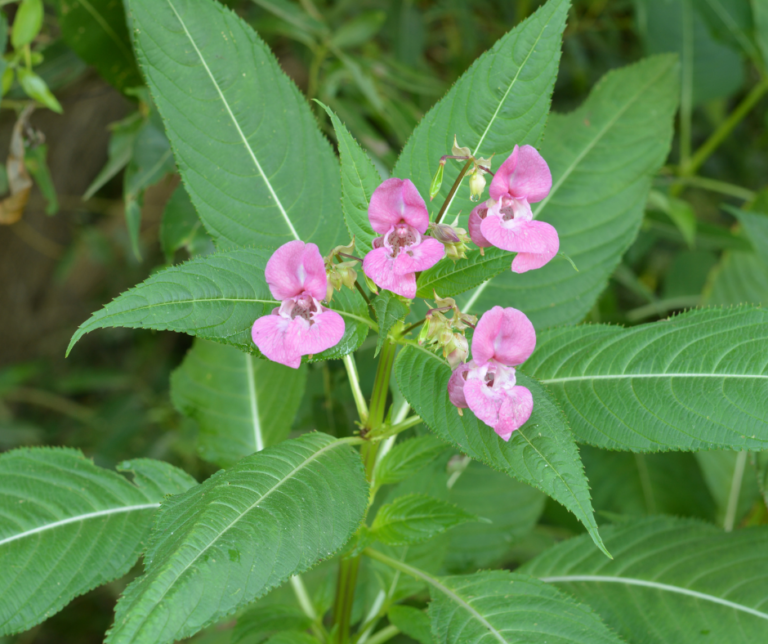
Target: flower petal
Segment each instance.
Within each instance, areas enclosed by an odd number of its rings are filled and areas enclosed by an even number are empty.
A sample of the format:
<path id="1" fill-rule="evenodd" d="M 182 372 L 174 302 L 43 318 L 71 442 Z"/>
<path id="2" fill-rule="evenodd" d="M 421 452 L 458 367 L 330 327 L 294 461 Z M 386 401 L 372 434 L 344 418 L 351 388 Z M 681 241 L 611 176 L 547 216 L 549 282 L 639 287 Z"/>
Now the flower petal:
<path id="1" fill-rule="evenodd" d="M 292 324 L 289 329 L 285 340 L 288 350 L 296 351 L 300 355 L 310 355 L 319 353 L 334 346 L 339 343 L 345 333 L 345 325 L 344 320 L 340 314 L 334 311 L 325 309 L 320 313 L 314 316 L 310 326 L 305 319 L 295 318 L 293 322 L 301 321 L 301 324 Z"/>
<path id="2" fill-rule="evenodd" d="M 312 243 L 305 243 L 297 240 L 289 242 L 279 247 L 268 260 L 265 271 L 265 277 L 271 293 L 278 301 L 298 296 L 304 292 L 308 293 L 317 300 L 322 300 L 326 297 L 327 281 L 323 259 L 317 246 Z"/>
<path id="3" fill-rule="evenodd" d="M 492 199 L 497 200 L 506 195 L 520 199 L 525 198 L 530 203 L 536 203 L 547 197 L 551 189 L 552 179 L 550 170 L 546 162 L 536 149 L 529 145 L 525 145 L 521 147 L 516 146 L 512 153 L 497 171 L 491 183 L 489 193 Z"/>
<path id="4" fill-rule="evenodd" d="M 545 250 L 539 253 L 523 252 L 518 253 L 514 259 L 511 266 L 511 270 L 516 273 L 523 273 L 535 269 L 541 268 L 557 255 L 559 248 L 559 238 L 556 229 L 546 222 L 533 221 L 527 224 L 535 226 L 534 232 L 543 242 L 545 246 Z"/>
<path id="5" fill-rule="evenodd" d="M 462 408 L 467 408 L 468 406 L 464 393 L 464 387 L 467 381 L 465 375 L 469 371 L 475 366 L 473 362 L 469 362 L 461 365 L 453 371 L 447 386 L 450 402 L 457 407 Z"/>
<path id="6" fill-rule="evenodd" d="M 402 274 L 396 274 L 394 260 L 390 255 L 387 248 L 377 248 L 366 254 L 363 264 L 363 270 L 370 279 L 380 287 L 412 300 L 416 294 L 416 282 L 414 273 Z"/>
<path id="7" fill-rule="evenodd" d="M 553 241 L 550 229 L 555 230 L 550 225 L 543 222 L 534 221 L 514 220 L 504 223 L 500 217 L 489 214 L 481 223 L 481 230 L 484 237 L 496 247 L 513 252 L 541 254 L 548 251 Z M 555 240 L 557 236 L 555 231 Z"/>
<path id="8" fill-rule="evenodd" d="M 531 356 L 536 344 L 536 336 L 534 327 L 525 314 L 518 310 L 511 307 L 504 308 L 496 306 L 483 315 L 477 325 L 472 342 L 472 352 L 473 358 L 477 364 L 482 365 L 492 360 L 508 366 L 513 366 L 521 364 Z"/>
<path id="9" fill-rule="evenodd" d="M 500 409 L 499 414 L 499 421 L 494 427 L 495 432 L 505 441 L 509 441 L 512 433 L 526 423 L 530 417 L 533 409 L 533 400 L 531 392 L 527 388 L 520 386 L 514 386 L 512 390 L 507 392 Z"/>
<path id="10" fill-rule="evenodd" d="M 374 231 L 382 235 L 387 233 L 391 226 L 403 221 L 415 228 L 422 234 L 427 230 L 429 219 L 428 211 L 425 203 L 414 184 L 409 180 L 392 178 L 383 182 L 374 192 L 370 201 L 368 210 L 369 220 Z"/>
<path id="11" fill-rule="evenodd" d="M 442 259 L 445 255 L 445 248 L 442 243 L 435 239 L 430 237 L 424 237 L 420 243 L 402 250 L 394 261 L 394 267 L 395 273 L 401 275 L 429 269 Z"/>
<path id="12" fill-rule="evenodd" d="M 495 395 L 492 389 L 487 386 L 482 380 L 468 380 L 465 385 L 463 391 L 468 406 L 477 417 L 480 420 L 491 427 L 497 425 L 499 421 L 499 413 L 504 401 L 502 395 Z"/>
<path id="13" fill-rule="evenodd" d="M 287 345 L 286 339 L 289 329 L 294 321 L 278 315 L 267 315 L 255 320 L 252 329 L 252 338 L 257 347 L 268 359 L 295 369 L 299 368 L 301 361 L 301 354 L 294 351 L 292 346 Z"/>
<path id="14" fill-rule="evenodd" d="M 493 245 L 483 236 L 481 229 L 482 219 L 480 214 L 482 210 L 488 211 L 488 203 L 486 202 L 475 207 L 470 214 L 468 224 L 468 229 L 472 242 L 479 247 L 489 247 Z"/>

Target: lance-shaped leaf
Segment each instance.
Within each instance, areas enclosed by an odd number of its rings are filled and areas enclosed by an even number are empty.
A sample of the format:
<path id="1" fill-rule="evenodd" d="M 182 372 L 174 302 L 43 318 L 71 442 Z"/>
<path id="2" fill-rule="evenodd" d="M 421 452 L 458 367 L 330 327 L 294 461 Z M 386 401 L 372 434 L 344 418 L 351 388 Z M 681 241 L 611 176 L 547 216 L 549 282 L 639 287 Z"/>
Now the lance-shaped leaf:
<path id="1" fill-rule="evenodd" d="M 133 483 L 115 472 L 97 467 L 78 450 L 58 448 L 24 448 L 0 455 L 0 636 L 26 630 L 56 613 L 77 596 L 126 574 L 137 560 L 148 539 L 152 519 L 165 495 L 180 493 L 197 484 L 192 478 L 167 463 L 143 459 L 122 463 L 118 469 L 133 472 Z"/>
<path id="2" fill-rule="evenodd" d="M 349 445 L 324 434 L 312 433 L 246 457 L 231 469 L 221 471 L 194 490 L 165 501 L 157 517 L 145 561 L 146 573 L 127 588 L 116 608 L 115 623 L 106 641 L 112 643 L 148 641 L 161 644 L 181 639 L 230 614 L 287 580 L 329 557 L 343 546 L 360 524 L 367 505 L 368 491 L 359 454 Z"/>
<path id="3" fill-rule="evenodd" d="M 336 133 L 341 161 L 341 171 L 342 207 L 348 231 L 356 239 L 356 251 L 361 257 L 371 251 L 373 238 L 380 236 L 373 231 L 368 216 L 368 207 L 372 194 L 382 181 L 378 172 L 367 154 L 360 146 L 337 116 L 327 106 L 323 105 L 330 118 Z"/>
<path id="4" fill-rule="evenodd" d="M 273 249 L 293 239 L 317 243 L 324 253 L 342 240 L 338 164 L 329 144 L 320 133 L 305 99 L 281 70 L 273 54 L 246 23 L 215 0 L 130 0 L 138 56 L 153 96 L 166 125 L 186 187 L 202 219 L 219 247 L 227 249 L 253 245 Z"/>
<path id="5" fill-rule="evenodd" d="M 281 304 L 272 298 L 264 277 L 264 268 L 273 251 L 261 249 L 245 249 L 218 253 L 157 272 L 142 283 L 121 295 L 81 325 L 70 342 L 69 351 L 84 334 L 99 328 L 122 327 L 177 331 L 233 345 L 244 351 L 256 353 L 251 337 L 251 328 L 256 318 L 268 314 Z M 357 349 L 364 340 L 369 328 L 377 326 L 368 317 L 366 303 L 356 291 L 345 289 L 336 294 L 328 307 L 344 316 L 346 329 L 343 338 L 336 346 L 316 355 L 315 359 L 339 358 Z"/>
<path id="6" fill-rule="evenodd" d="M 409 494 L 398 498 L 380 508 L 371 527 L 371 532 L 373 537 L 389 545 L 408 545 L 422 542 L 452 527 L 465 523 L 478 520 L 478 517 L 456 506 L 424 494 Z"/>
<path id="7" fill-rule="evenodd" d="M 429 610 L 435 644 L 527 644 L 531 642 L 582 644 L 621 644 L 621 640 L 608 628 L 592 610 L 553 588 L 535 579 L 505 571 L 487 571 L 472 575 L 441 578 L 429 588 L 432 599 Z"/>
<path id="8" fill-rule="evenodd" d="M 567 115 L 551 115 L 541 153 L 550 165 L 554 182 L 548 199 L 532 206 L 535 216 L 552 224 L 558 231 L 561 251 L 574 260 L 578 273 L 564 258 L 556 258 L 543 268 L 520 275 L 506 271 L 477 288 L 460 303 L 461 309 L 479 312 L 498 304 L 517 306 L 525 312 L 537 328 L 579 322 L 592 307 L 623 254 L 635 238 L 641 222 L 652 177 L 665 160 L 670 146 L 678 95 L 677 58 L 667 55 L 654 57 L 606 75 L 579 109 Z"/>
<path id="9" fill-rule="evenodd" d="M 550 0 L 530 17 L 496 42 L 492 49 L 481 56 L 422 120 L 407 143 L 393 171 L 393 176 L 411 179 L 424 197 L 429 194 L 432 178 L 442 155 L 450 154 L 455 134 L 460 145 L 469 147 L 475 155 L 488 157 L 495 153 L 499 163 L 510 154 L 516 144 L 537 144 L 543 133 L 549 111 L 551 94 L 558 68 L 563 29 L 570 4 L 568 0 Z M 449 160 L 446 164 L 442 186 L 433 202 L 436 210 L 443 204 L 464 162 Z M 461 210 L 465 222 L 474 204 L 469 199 L 469 190 L 465 185 L 455 196 L 447 222 Z"/>
<path id="10" fill-rule="evenodd" d="M 579 537 L 556 546 L 525 565 L 521 571 L 556 585 L 589 605 L 630 644 L 698 644 L 703 641 L 749 644 L 768 640 L 768 615 L 765 589 L 768 584 L 768 528 L 763 526 L 724 533 L 713 525 L 690 520 L 660 517 L 629 522 L 603 529 L 606 544 L 615 556 L 614 562 L 593 554 L 591 545 L 585 538 Z"/>
<path id="11" fill-rule="evenodd" d="M 197 339 L 180 366 L 171 376 L 171 397 L 177 409 L 199 423 L 198 450 L 202 458 L 226 468 L 240 459 L 286 439 L 303 396 L 307 374 L 306 365 L 294 369 L 266 360 L 260 360 L 233 347 Z"/>
<path id="12" fill-rule="evenodd" d="M 490 247 L 481 251 L 476 249 L 468 251 L 466 259 L 459 259 L 456 263 L 444 261 L 439 263 L 421 274 L 417 282 L 417 297 L 432 298 L 434 292 L 443 297 L 453 297 L 469 290 L 489 280 L 503 272 L 510 270 L 514 254 L 495 247 Z"/>
<path id="13" fill-rule="evenodd" d="M 564 416 L 544 388 L 537 382 L 518 373 L 518 383 L 528 388 L 532 392 L 534 403 L 533 414 L 526 424 L 514 432 L 510 440 L 505 442 L 489 427 L 477 419 L 469 409 L 464 409 L 462 417 L 449 400 L 447 386 L 451 371 L 447 363 L 436 355 L 416 346 L 403 349 L 396 360 L 397 382 L 405 398 L 433 432 L 471 457 L 541 490 L 566 507 L 585 525 L 598 547 L 604 550 L 593 514 L 588 485 L 575 441 Z"/>
<path id="14" fill-rule="evenodd" d="M 766 449 L 768 443 L 768 310 L 750 306 L 723 309 L 719 308 L 695 310 L 668 320 L 626 329 L 602 324 L 552 330 L 539 334 L 536 352 L 525 364 L 525 372 L 546 384 L 562 405 L 575 434 L 581 441 L 607 448 L 640 452 L 674 449 Z"/>
<path id="15" fill-rule="evenodd" d="M 434 461 L 447 449 L 444 443 L 432 435 L 426 434 L 399 443 L 383 457 L 376 467 L 374 475 L 376 486 L 397 483 L 411 476 Z"/>

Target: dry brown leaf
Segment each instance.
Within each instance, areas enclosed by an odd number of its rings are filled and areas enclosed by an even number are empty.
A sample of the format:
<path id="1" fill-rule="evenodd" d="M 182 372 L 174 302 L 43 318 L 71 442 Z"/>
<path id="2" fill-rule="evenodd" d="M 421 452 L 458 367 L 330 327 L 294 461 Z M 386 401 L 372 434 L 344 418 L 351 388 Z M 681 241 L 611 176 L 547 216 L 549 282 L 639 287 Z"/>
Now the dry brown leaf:
<path id="1" fill-rule="evenodd" d="M 35 107 L 31 105 L 22 111 L 13 129 L 7 162 L 6 166 L 10 191 L 10 195 L 0 202 L 0 224 L 11 225 L 20 220 L 28 200 L 33 183 L 25 164 L 24 130 L 29 128 L 28 119 Z"/>

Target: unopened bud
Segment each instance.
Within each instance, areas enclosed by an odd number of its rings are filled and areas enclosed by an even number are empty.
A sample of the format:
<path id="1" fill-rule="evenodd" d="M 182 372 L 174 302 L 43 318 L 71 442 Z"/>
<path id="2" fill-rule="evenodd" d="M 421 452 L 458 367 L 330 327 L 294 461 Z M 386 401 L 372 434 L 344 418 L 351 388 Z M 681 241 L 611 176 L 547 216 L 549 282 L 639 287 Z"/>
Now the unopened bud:
<path id="1" fill-rule="evenodd" d="M 484 191 L 486 184 L 486 180 L 483 174 L 480 170 L 476 170 L 469 179 L 470 195 L 470 200 L 473 202 L 478 202 Z"/>
<path id="2" fill-rule="evenodd" d="M 464 362 L 465 362 L 469 354 L 469 347 L 468 342 L 464 335 L 459 333 L 454 333 L 451 339 L 444 347 L 444 355 L 448 361 L 452 369 L 454 369 Z"/>
<path id="3" fill-rule="evenodd" d="M 366 284 L 368 288 L 372 293 L 377 294 L 379 293 L 379 290 L 376 284 L 364 273 L 363 272 L 363 276 Z"/>
<path id="4" fill-rule="evenodd" d="M 430 200 L 433 200 L 440 190 L 442 184 L 444 172 L 444 162 L 440 162 L 437 172 L 434 178 L 430 187 Z"/>
<path id="5" fill-rule="evenodd" d="M 461 241 L 459 237 L 451 226 L 446 224 L 436 224 L 430 221 L 429 230 L 432 236 L 443 244 L 456 243 Z"/>

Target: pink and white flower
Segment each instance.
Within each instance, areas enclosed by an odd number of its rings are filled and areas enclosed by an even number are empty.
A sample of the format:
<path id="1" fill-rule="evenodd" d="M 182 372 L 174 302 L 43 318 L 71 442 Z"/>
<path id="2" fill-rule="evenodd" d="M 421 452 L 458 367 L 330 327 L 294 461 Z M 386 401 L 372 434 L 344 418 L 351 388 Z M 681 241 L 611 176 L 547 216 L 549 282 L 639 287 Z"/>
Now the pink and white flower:
<path id="1" fill-rule="evenodd" d="M 363 268 L 366 275 L 380 287 L 412 300 L 416 294 L 416 272 L 428 270 L 446 255 L 443 245 L 436 239 L 424 236 L 429 224 L 429 214 L 425 203 L 412 181 L 393 178 L 385 181 L 373 192 L 368 209 L 369 220 L 374 231 L 383 236 L 373 240 L 373 249 L 364 257 Z"/>
<path id="2" fill-rule="evenodd" d="M 480 247 L 495 246 L 518 254 L 512 262 L 512 271 L 518 273 L 542 267 L 556 255 L 559 249 L 559 239 L 555 228 L 545 222 L 533 220 L 530 204 L 541 201 L 547 197 L 551 189 L 552 179 L 548 165 L 535 148 L 527 145 L 515 148 L 496 173 L 489 188 L 490 199 L 474 208 L 470 215 L 468 227 L 472 241 Z"/>
<path id="3" fill-rule="evenodd" d="M 473 360 L 454 369 L 448 384 L 449 399 L 457 408 L 470 408 L 480 420 L 494 429 L 503 440 L 508 441 L 514 431 L 523 425 L 530 417 L 533 407 L 532 393 L 526 388 L 516 385 L 516 374 L 514 366 L 521 364 L 532 354 L 536 343 L 535 330 L 529 319 L 519 310 L 496 306 L 483 315 L 477 325 L 472 342 Z"/>
<path id="4" fill-rule="evenodd" d="M 345 324 L 341 315 L 322 306 L 320 302 L 327 296 L 327 278 L 323 259 L 316 244 L 293 241 L 285 244 L 276 250 L 267 263 L 265 271 L 266 280 L 273 297 L 282 303 L 270 313 L 256 320 L 252 328 L 252 339 L 261 352 L 271 360 L 293 368 L 300 367 L 302 356 L 319 353 L 338 344 L 345 332 Z"/>

